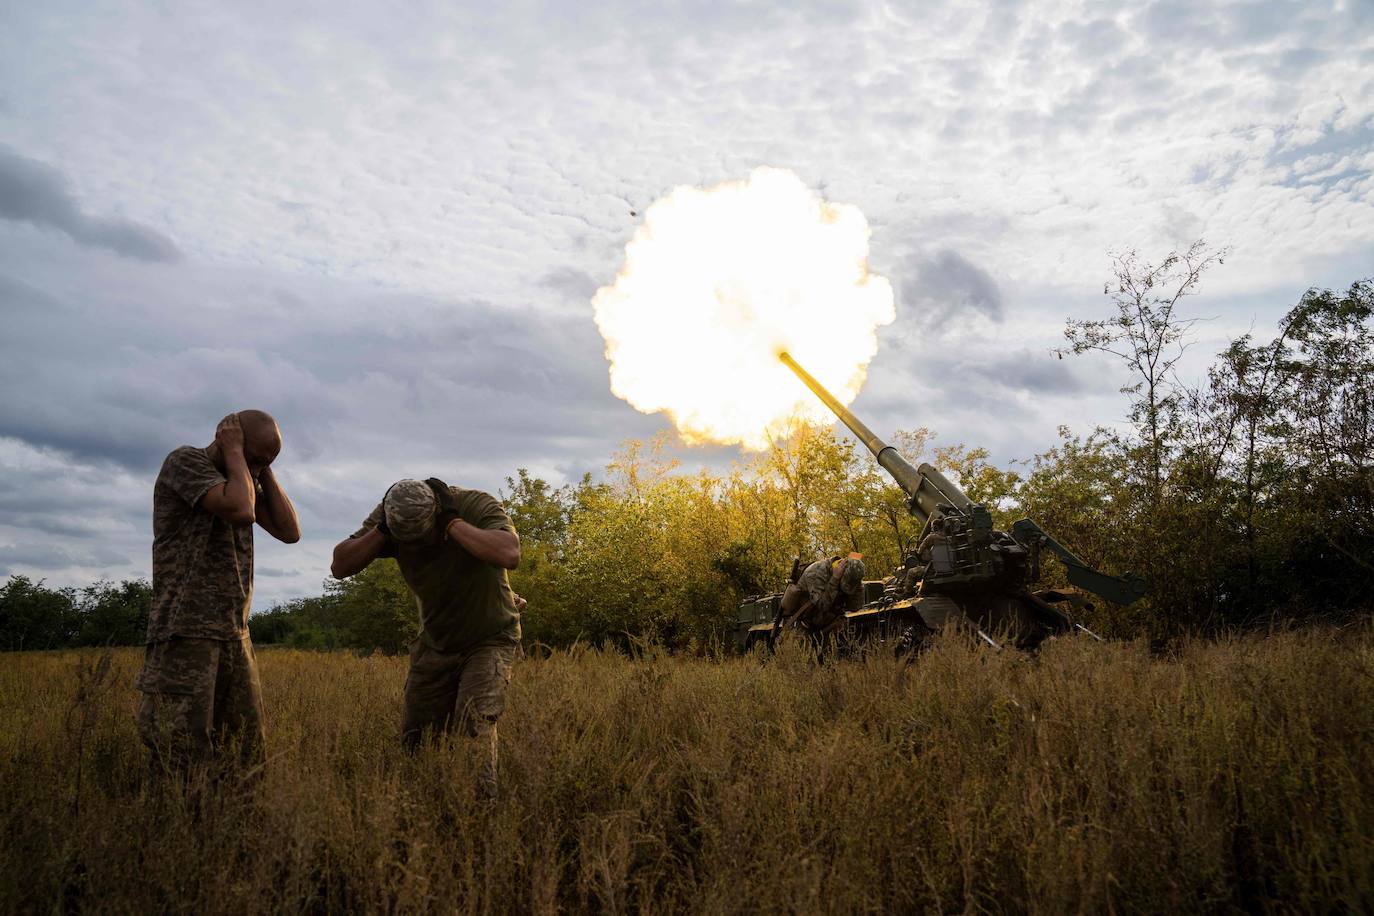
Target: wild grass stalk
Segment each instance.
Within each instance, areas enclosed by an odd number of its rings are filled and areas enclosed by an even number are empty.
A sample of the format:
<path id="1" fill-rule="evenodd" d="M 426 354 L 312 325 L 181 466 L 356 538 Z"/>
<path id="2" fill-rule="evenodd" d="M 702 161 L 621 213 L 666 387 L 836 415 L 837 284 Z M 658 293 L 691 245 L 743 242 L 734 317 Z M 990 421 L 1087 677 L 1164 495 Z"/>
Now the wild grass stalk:
<path id="1" fill-rule="evenodd" d="M 770 658 L 680 659 L 643 646 L 633 659 L 580 647 L 518 664 L 501 731 L 502 797 L 488 808 L 473 797 L 474 748 L 461 741 L 406 757 L 397 741 L 404 659 L 261 650 L 270 760 L 257 789 L 225 789 L 207 797 L 153 785 L 133 722 L 137 651 L 0 655 L 0 905 L 5 911 L 198 912 L 707 912 L 1369 910 L 1374 907 L 1374 632 L 1304 631 L 1181 645 L 1167 658 L 1142 643 L 1051 642 L 1036 656 L 990 652 L 947 639 L 909 667 L 882 655 L 817 667 L 798 649 Z"/>

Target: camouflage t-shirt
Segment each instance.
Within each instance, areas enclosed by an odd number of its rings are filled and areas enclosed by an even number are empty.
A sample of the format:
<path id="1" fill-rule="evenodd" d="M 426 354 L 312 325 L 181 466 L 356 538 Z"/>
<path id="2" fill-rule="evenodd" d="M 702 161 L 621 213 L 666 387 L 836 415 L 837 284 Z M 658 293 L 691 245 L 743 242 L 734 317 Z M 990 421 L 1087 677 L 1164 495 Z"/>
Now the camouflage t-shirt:
<path id="1" fill-rule="evenodd" d="M 814 562 L 806 567 L 797 580 L 797 585 L 806 592 L 812 603 L 820 610 L 826 613 L 836 611 L 857 610 L 862 604 L 862 591 L 852 595 L 842 593 L 839 589 L 839 581 L 834 575 L 832 567 L 842 559 L 837 557 Z"/>
<path id="2" fill-rule="evenodd" d="M 153 503 L 153 598 L 147 634 L 149 644 L 175 636 L 235 640 L 247 636 L 247 620 L 253 592 L 253 526 L 236 527 L 206 510 L 200 502 L 209 489 L 227 483 L 225 475 L 212 462 L 205 448 L 183 446 L 168 454 L 155 483 Z"/>
<path id="3" fill-rule="evenodd" d="M 382 555 L 395 557 L 403 577 L 415 595 L 421 625 L 420 638 L 428 647 L 443 652 L 461 652 L 487 639 L 504 635 L 518 642 L 521 633 L 519 619 L 505 569 L 478 559 L 456 542 L 444 539 L 447 525 L 457 517 L 480 529 L 516 531 L 500 503 L 486 492 L 450 487 L 457 512 L 441 514 L 429 538 L 416 544 L 391 540 Z M 359 537 L 376 527 L 385 515 L 380 503 L 351 537 Z"/>

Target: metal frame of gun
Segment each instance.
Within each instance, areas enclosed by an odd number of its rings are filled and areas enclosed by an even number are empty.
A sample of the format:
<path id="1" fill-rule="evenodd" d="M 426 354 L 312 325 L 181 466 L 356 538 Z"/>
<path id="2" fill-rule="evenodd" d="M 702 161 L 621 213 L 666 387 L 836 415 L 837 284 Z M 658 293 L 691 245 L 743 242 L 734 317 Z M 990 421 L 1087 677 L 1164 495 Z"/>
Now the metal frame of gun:
<path id="1" fill-rule="evenodd" d="M 786 352 L 781 352 L 778 357 L 863 443 L 906 494 L 910 513 L 924 526 L 934 513 L 963 516 L 976 528 L 991 530 L 990 516 L 986 507 L 971 500 L 961 489 L 928 462 L 915 469 L 894 448 L 881 440 Z M 1037 576 L 1039 552 L 1045 546 L 1064 562 L 1070 583 L 1118 604 L 1130 604 L 1144 595 L 1147 587 L 1144 580 L 1133 574 L 1115 577 L 1093 569 L 1028 518 L 1014 522 L 1009 538 L 1026 551 Z"/>
<path id="2" fill-rule="evenodd" d="M 1028 546 L 1033 543 L 1038 543 L 1050 549 L 1065 565 L 1069 582 L 1078 587 L 1092 592 L 1117 604 L 1128 605 L 1144 596 L 1147 588 L 1145 580 L 1130 572 L 1118 578 L 1093 569 L 1042 529 L 1030 519 L 1020 519 L 1013 524 L 1011 534 L 1018 542 Z"/>

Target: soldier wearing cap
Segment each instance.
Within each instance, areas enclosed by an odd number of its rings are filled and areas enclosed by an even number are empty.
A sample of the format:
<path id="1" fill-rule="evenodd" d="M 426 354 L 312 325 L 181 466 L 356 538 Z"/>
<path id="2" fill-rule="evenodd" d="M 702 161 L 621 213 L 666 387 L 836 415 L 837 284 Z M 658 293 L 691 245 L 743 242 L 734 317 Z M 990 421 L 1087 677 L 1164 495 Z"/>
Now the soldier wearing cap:
<path id="1" fill-rule="evenodd" d="M 433 739 L 456 730 L 481 740 L 485 754 L 478 776 L 478 793 L 488 799 L 497 792 L 497 721 L 504 708 L 506 690 L 520 643 L 519 609 L 524 603 L 510 588 L 506 572 L 518 567 L 521 544 L 513 524 L 497 500 L 485 492 L 451 487 L 434 477 L 424 481 L 406 479 L 394 483 L 354 535 L 335 546 L 331 573 L 340 580 L 358 573 L 378 557 L 395 557 L 402 575 L 415 596 L 420 616 L 420 636 L 411 645 L 409 673 L 404 694 L 403 744 L 413 751 L 427 732 Z"/>
<path id="2" fill-rule="evenodd" d="M 799 627 L 819 637 L 834 631 L 843 623 L 845 613 L 862 607 L 864 566 L 858 554 L 845 558 L 835 557 L 816 561 L 807 566 L 793 584 L 789 584 L 782 597 L 774 623 L 774 634 L 782 627 Z"/>
<path id="3" fill-rule="evenodd" d="M 210 763 L 228 749 L 237 752 L 229 761 L 253 768 L 263 762 L 263 716 L 259 677 L 247 624 L 253 591 L 253 524 L 286 543 L 299 541 L 300 529 L 295 509 L 270 467 L 283 446 L 280 430 L 271 416 L 259 410 L 245 410 L 222 418 L 209 447 L 181 446 L 167 455 L 155 483 L 153 495 L 152 598 L 144 663 L 136 683 L 142 694 L 136 717 L 141 737 L 153 752 L 153 765 L 158 771 L 187 773 L 192 766 Z"/>

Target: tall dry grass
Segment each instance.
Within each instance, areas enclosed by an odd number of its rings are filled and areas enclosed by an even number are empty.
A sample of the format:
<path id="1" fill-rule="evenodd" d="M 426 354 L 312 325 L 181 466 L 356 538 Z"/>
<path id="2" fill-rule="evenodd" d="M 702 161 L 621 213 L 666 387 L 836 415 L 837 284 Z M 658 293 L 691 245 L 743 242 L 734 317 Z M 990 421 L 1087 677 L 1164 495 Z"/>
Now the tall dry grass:
<path id="1" fill-rule="evenodd" d="M 266 650 L 260 653 L 269 727 L 269 767 L 255 791 L 157 792 L 132 722 L 139 652 L 122 650 L 102 673 L 98 653 L 0 655 L 0 904 L 6 911 L 228 912 L 877 911 L 1368 911 L 1374 908 L 1374 631 L 1359 632 L 1311 631 L 1182 646 L 1171 658 L 1153 658 L 1142 644 L 1049 643 L 1037 657 L 981 651 L 949 638 L 910 667 L 881 656 L 816 668 L 797 650 L 771 659 L 702 660 L 571 651 L 519 664 L 501 728 L 503 796 L 491 807 L 474 801 L 474 749 L 462 741 L 406 758 L 397 742 L 404 660 Z"/>

